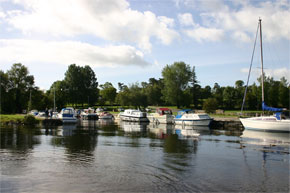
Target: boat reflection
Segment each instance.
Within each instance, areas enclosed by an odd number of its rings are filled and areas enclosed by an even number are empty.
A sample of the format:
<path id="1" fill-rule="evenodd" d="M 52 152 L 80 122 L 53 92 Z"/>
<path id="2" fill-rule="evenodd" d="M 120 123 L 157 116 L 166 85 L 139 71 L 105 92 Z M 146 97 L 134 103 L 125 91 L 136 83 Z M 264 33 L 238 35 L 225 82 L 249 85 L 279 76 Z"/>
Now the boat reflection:
<path id="1" fill-rule="evenodd" d="M 132 122 L 124 121 L 120 121 L 120 126 L 122 130 L 123 128 L 124 132 L 126 132 L 130 133 L 135 132 L 143 132 L 147 130 L 147 125 L 150 123 L 146 122 Z"/>
<path id="2" fill-rule="evenodd" d="M 265 132 L 249 130 L 244 130 L 242 135 L 241 136 L 242 139 L 244 139 L 244 143 L 259 145 L 290 145 L 290 134 L 288 133 L 283 133 L 269 132 Z"/>
<path id="3" fill-rule="evenodd" d="M 150 124 L 146 127 L 149 129 L 151 135 L 152 134 L 153 134 L 155 138 L 164 139 L 169 135 L 173 134 L 174 130 L 174 125 L 170 124 Z"/>

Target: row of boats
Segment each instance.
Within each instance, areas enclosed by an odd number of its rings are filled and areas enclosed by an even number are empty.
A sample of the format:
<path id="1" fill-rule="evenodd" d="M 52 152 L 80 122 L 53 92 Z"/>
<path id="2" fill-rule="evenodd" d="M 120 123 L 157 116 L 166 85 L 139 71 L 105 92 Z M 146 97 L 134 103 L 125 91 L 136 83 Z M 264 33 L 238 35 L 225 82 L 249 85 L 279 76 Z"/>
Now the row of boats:
<path id="1" fill-rule="evenodd" d="M 193 110 L 189 109 L 185 109 L 178 112 L 177 116 L 174 116 L 169 108 L 157 108 L 155 113 L 148 113 L 142 112 L 139 110 L 131 109 L 127 109 L 123 112 L 118 115 L 119 118 L 123 121 L 143 122 L 147 122 L 149 121 L 154 123 L 171 124 L 191 125 L 194 126 L 209 126 L 212 120 L 213 120 L 208 114 L 204 113 L 195 113 Z"/>
<path id="2" fill-rule="evenodd" d="M 174 116 L 171 109 L 167 108 L 157 108 L 155 113 L 149 113 L 143 112 L 139 110 L 133 109 L 127 109 L 117 115 L 116 118 L 123 121 L 138 122 L 150 122 L 158 124 L 160 123 L 165 124 L 178 124 L 182 125 L 203 126 L 209 126 L 213 119 L 209 115 L 205 113 L 196 113 L 190 109 L 186 109 L 179 111 L 177 115 Z M 60 119 L 65 123 L 72 123 L 76 122 L 78 117 L 89 120 L 106 119 L 113 119 L 115 118 L 111 113 L 103 111 L 104 112 L 97 112 L 92 109 L 86 109 L 80 112 L 76 111 L 71 107 L 63 108 L 60 113 L 59 112 L 55 118 Z"/>

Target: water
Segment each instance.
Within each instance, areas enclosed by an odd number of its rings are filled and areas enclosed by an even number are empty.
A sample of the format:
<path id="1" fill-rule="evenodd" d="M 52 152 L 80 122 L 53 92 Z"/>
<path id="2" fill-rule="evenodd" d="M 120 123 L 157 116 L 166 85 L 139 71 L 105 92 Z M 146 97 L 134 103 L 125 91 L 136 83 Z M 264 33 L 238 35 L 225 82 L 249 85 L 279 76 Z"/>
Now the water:
<path id="1" fill-rule="evenodd" d="M 207 128 L 182 128 L 178 126 L 164 125 L 138 125 L 130 123 L 117 124 L 109 121 L 84 121 L 78 125 L 66 125 L 54 128 L 47 128 L 43 127 L 33 128 L 2 127 L 0 131 L 1 138 L 0 155 L 1 166 L 0 168 L 1 192 L 249 192 L 289 192 L 289 134 L 279 134 L 248 131 L 241 133 L 232 133 L 220 131 L 212 131 Z"/>

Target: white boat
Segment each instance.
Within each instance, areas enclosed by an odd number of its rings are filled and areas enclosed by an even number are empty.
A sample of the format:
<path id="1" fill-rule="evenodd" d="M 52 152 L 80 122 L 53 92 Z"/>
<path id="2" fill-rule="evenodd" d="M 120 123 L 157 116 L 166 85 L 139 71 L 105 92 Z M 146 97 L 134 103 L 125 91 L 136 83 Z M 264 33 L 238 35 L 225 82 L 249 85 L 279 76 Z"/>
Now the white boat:
<path id="1" fill-rule="evenodd" d="M 69 107 L 65 108 L 64 107 L 58 115 L 58 119 L 59 118 L 61 119 L 63 123 L 76 123 L 77 121 L 76 115 L 74 109 L 75 108 Z"/>
<path id="2" fill-rule="evenodd" d="M 147 122 L 149 121 L 145 112 L 141 112 L 140 110 L 130 109 L 126 109 L 125 111 L 120 113 L 119 116 L 122 121 L 126 121 L 141 122 Z"/>
<path id="3" fill-rule="evenodd" d="M 177 115 L 174 120 L 175 122 L 175 124 L 187 125 L 196 126 L 209 126 L 212 120 L 213 120 L 208 114 L 204 113 L 195 113 L 190 109 L 185 109 L 180 111 L 179 111 Z"/>
<path id="4" fill-rule="evenodd" d="M 290 132 L 290 120 L 288 119 L 282 120 L 281 118 L 280 121 L 277 117 L 273 116 L 262 116 L 258 117 L 244 118 L 239 118 L 242 123 L 245 129 L 252 130 L 268 131 L 277 132 Z"/>
<path id="5" fill-rule="evenodd" d="M 111 114 L 112 113 L 107 112 L 103 112 L 99 114 L 99 119 L 111 119 L 115 117 Z"/>
<path id="6" fill-rule="evenodd" d="M 172 111 L 168 108 L 157 108 L 155 113 L 149 113 L 147 114 L 147 118 L 148 118 L 150 122 L 155 123 L 171 124 L 174 123 L 174 116 L 172 115 Z"/>
<path id="7" fill-rule="evenodd" d="M 89 120 L 96 120 L 98 119 L 98 115 L 95 113 L 94 109 L 90 108 L 86 109 L 84 109 L 81 113 L 81 115 L 82 119 Z"/>
<path id="8" fill-rule="evenodd" d="M 262 81 L 261 79 L 262 95 L 262 110 L 272 111 L 277 112 L 275 116 L 264 116 L 248 118 L 239 118 L 242 123 L 245 129 L 264 131 L 285 132 L 290 132 L 290 120 L 288 119 L 284 119 L 281 117 L 281 113 L 280 112 L 284 109 L 269 107 L 265 104 L 264 97 L 264 78 L 263 63 L 263 59 L 262 38 L 261 19 L 259 19 L 259 23 L 258 26 L 260 30 L 260 38 L 261 58 L 261 73 Z M 246 88 L 242 106 L 241 111 L 242 113 L 247 91 L 247 86 Z M 248 77 L 248 81 L 250 76 L 251 66 L 249 72 Z M 248 86 L 248 82 L 247 83 Z"/>

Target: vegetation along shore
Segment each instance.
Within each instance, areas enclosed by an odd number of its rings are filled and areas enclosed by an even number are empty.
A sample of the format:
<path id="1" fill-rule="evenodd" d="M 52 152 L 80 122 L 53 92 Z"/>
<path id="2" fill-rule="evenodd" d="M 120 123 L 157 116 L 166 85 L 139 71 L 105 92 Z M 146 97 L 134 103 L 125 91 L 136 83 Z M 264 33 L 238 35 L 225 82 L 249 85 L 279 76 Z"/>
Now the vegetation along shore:
<path id="1" fill-rule="evenodd" d="M 118 83 L 118 88 L 116 88 L 109 82 L 99 85 L 94 71 L 88 66 L 78 66 L 75 64 L 71 64 L 65 73 L 63 80 L 57 80 L 51 85 L 49 90 L 42 90 L 34 84 L 34 76 L 30 74 L 28 68 L 20 63 L 13 64 L 11 68 L 5 72 L 0 69 L 1 87 L 1 104 L 0 108 L 1 118 L 1 122 L 13 121 L 18 122 L 25 118 L 19 114 L 27 112 L 33 109 L 44 110 L 47 108 L 53 109 L 55 100 L 55 107 L 58 111 L 62 108 L 68 106 L 72 106 L 76 108 L 107 106 L 109 111 L 116 112 L 120 107 L 124 108 L 127 107 L 143 109 L 148 108 L 148 106 L 176 106 L 176 109 L 189 108 L 199 110 L 203 110 L 214 115 L 218 110 L 224 112 L 234 112 L 233 115 L 218 112 L 216 116 L 238 116 L 238 112 L 241 106 L 245 87 L 243 80 L 237 80 L 234 86 L 221 86 L 216 82 L 213 87 L 207 86 L 201 88 L 195 72 L 195 68 L 183 62 L 174 62 L 173 64 L 165 66 L 162 71 L 162 78 L 158 79 L 154 78 L 150 78 L 147 82 L 137 82 L 127 85 L 121 82 Z M 287 80 L 284 76 L 279 80 L 275 80 L 271 77 L 264 77 L 265 82 L 264 85 L 266 91 L 265 96 L 270 106 L 285 107 L 289 107 L 289 94 L 290 88 Z M 248 93 L 244 109 L 253 113 L 261 111 L 260 92 L 260 86 L 254 83 L 248 87 Z M 260 78 L 256 81 L 260 82 Z M 5 114 L 13 114 L 11 116 Z"/>

